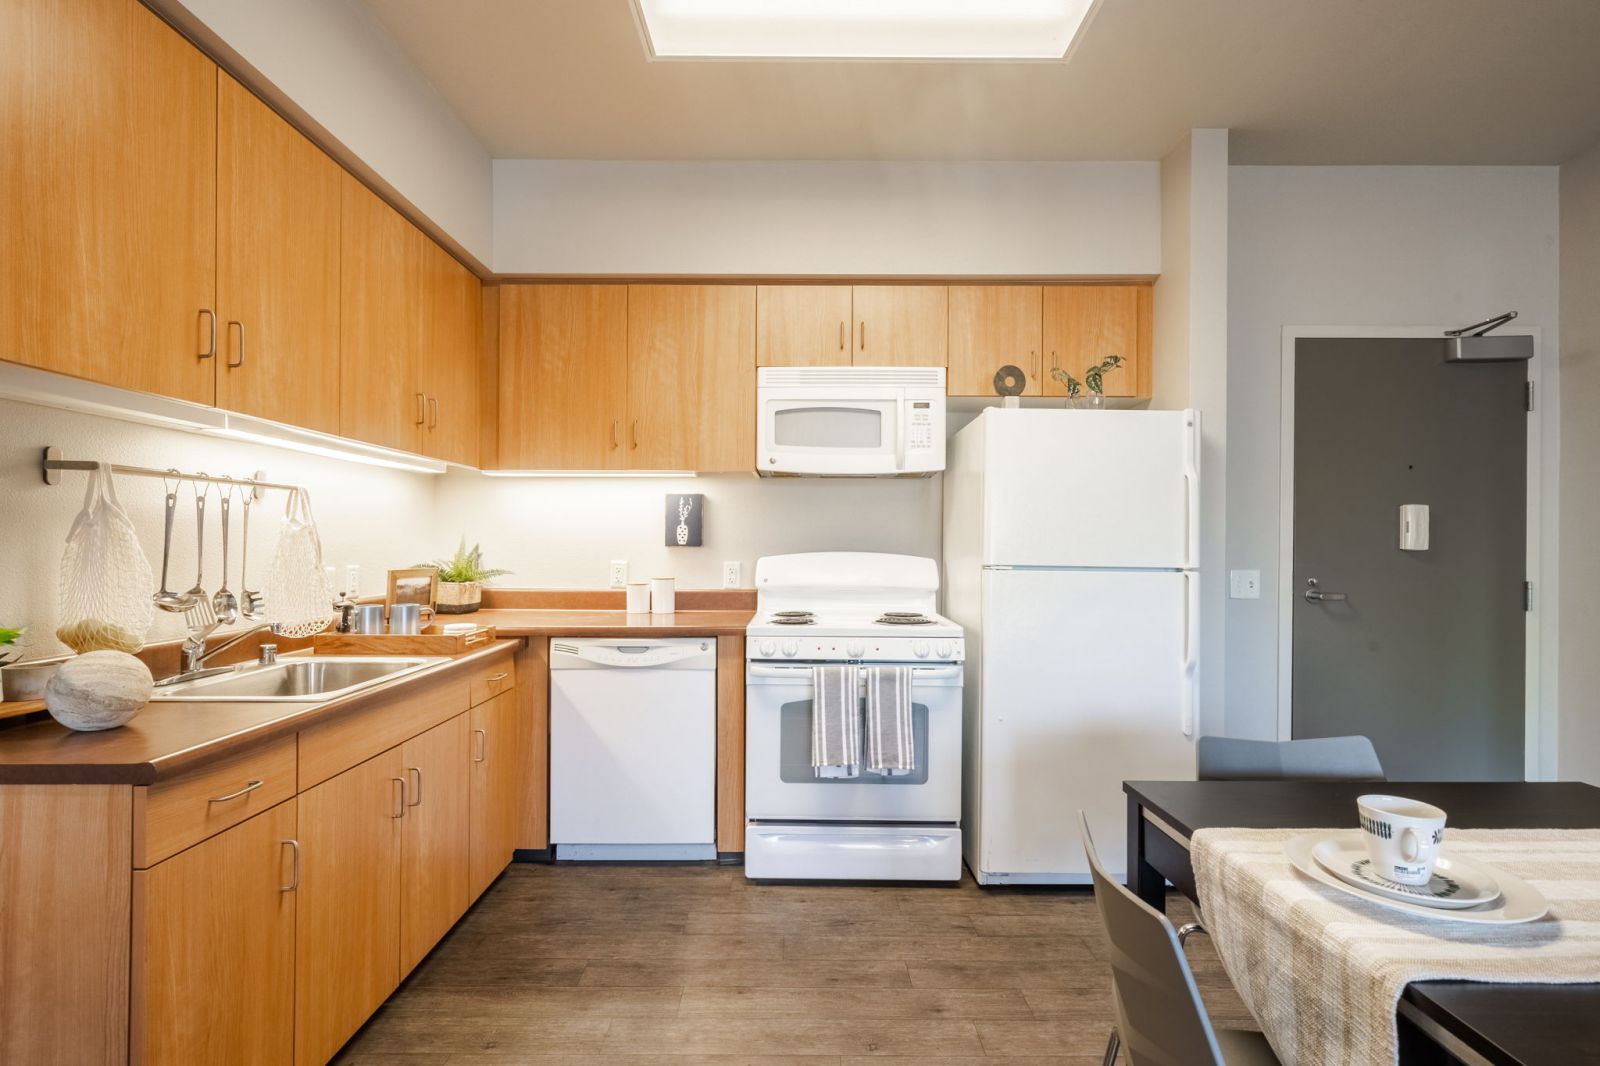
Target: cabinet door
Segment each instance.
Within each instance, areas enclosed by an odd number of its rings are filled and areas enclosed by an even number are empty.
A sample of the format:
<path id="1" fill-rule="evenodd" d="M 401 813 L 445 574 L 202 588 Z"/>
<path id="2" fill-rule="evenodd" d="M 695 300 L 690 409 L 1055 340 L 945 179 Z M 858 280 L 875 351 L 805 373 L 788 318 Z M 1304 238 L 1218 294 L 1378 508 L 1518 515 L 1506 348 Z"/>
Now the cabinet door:
<path id="1" fill-rule="evenodd" d="M 853 287 L 854 339 L 853 364 L 870 366 L 945 366 L 947 362 L 948 324 L 947 287 L 939 285 L 898 286 L 894 285 L 864 285 Z"/>
<path id="2" fill-rule="evenodd" d="M 628 332 L 628 468 L 649 470 L 748 471 L 754 470 L 755 405 L 755 287 L 738 285 L 660 285 L 629 285 Z"/>
<path id="3" fill-rule="evenodd" d="M 1150 326 L 1151 287 L 1147 285 L 1062 285 L 1045 287 L 1043 299 L 1043 349 L 1046 354 L 1045 372 L 1056 365 L 1083 383 L 1085 370 L 1114 354 L 1123 356 L 1124 364 L 1104 376 L 1104 394 L 1112 398 L 1149 395 Z M 1044 395 L 1066 395 L 1065 385 L 1047 376 L 1043 383 Z"/>
<path id="4" fill-rule="evenodd" d="M 949 366 L 947 394 L 994 397 L 994 375 L 1003 365 L 1015 365 L 1023 371 L 1027 380 L 1023 395 L 1040 396 L 1041 286 L 952 286 L 948 288 L 949 312 Z"/>
<path id="5" fill-rule="evenodd" d="M 133 1060 L 147 1066 L 158 1064 L 226 1063 L 289 1066 L 293 1062 L 297 832 L 296 801 L 292 798 L 149 869 L 134 871 L 133 1020 Z"/>
<path id="6" fill-rule="evenodd" d="M 851 361 L 850 335 L 852 315 L 851 286 L 803 285 L 762 285 L 757 287 L 757 366 L 810 366 L 849 365 Z"/>
<path id="7" fill-rule="evenodd" d="M 513 689 L 474 707 L 470 713 L 471 732 L 469 738 L 471 765 L 469 898 L 476 899 L 511 862 L 520 807 L 521 783 L 526 777 L 519 755 L 523 747 L 517 712 L 517 694 Z"/>
<path id="8" fill-rule="evenodd" d="M 628 322 L 629 287 L 623 285 L 506 284 L 499 287 L 499 467 L 505 469 L 617 469 L 626 465 Z"/>
<path id="9" fill-rule="evenodd" d="M 467 909 L 469 852 L 467 713 L 463 713 L 406 742 L 402 747 L 406 784 L 402 855 L 400 959 L 401 975 L 409 972 Z"/>
<path id="10" fill-rule="evenodd" d="M 330 158 L 226 74 L 219 74 L 218 109 L 217 299 L 222 331 L 217 403 L 226 409 L 324 432 L 339 432 L 340 258 L 341 170 Z"/>
<path id="11" fill-rule="evenodd" d="M 422 346 L 419 367 L 422 390 L 426 398 L 425 429 L 421 451 L 435 458 L 470 466 L 479 464 L 479 374 L 482 316 L 482 288 L 478 278 L 432 241 L 422 237 Z"/>
<path id="12" fill-rule="evenodd" d="M 302 793 L 297 800 L 302 869 L 297 902 L 295 992 L 295 1060 L 298 1066 L 317 1066 L 328 1061 L 399 984 L 402 821 L 405 815 L 401 751 L 397 748 L 378 755 Z"/>
<path id="13" fill-rule="evenodd" d="M 408 451 L 420 450 L 426 411 L 417 371 L 422 338 L 423 236 L 412 224 L 348 173 L 341 174 L 342 196 L 340 257 L 339 434 L 385 447 Z"/>
<path id="14" fill-rule="evenodd" d="M 0 227 L 8 254 L 0 258 L 0 359 L 201 403 L 213 402 L 215 373 L 209 355 L 214 287 L 216 67 L 147 9 L 131 0 L 75 0 L 71 2 L 7 4 L 0 34 Z"/>

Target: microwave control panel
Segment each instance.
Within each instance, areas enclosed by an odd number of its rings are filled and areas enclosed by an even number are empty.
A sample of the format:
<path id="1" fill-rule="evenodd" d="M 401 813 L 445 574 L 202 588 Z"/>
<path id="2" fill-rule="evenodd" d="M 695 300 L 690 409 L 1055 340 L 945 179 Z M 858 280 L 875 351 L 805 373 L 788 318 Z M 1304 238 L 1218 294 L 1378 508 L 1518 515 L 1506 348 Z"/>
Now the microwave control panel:
<path id="1" fill-rule="evenodd" d="M 928 401 L 912 401 L 909 405 L 909 429 L 907 443 L 908 450 L 923 451 L 933 450 L 934 444 L 934 437 L 932 403 Z"/>

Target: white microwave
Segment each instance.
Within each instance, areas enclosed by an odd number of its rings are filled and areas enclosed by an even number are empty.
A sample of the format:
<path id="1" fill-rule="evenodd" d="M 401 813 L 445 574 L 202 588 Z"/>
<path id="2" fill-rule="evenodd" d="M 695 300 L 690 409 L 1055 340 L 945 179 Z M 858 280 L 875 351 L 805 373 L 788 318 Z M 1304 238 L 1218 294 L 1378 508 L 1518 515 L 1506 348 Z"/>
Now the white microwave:
<path id="1" fill-rule="evenodd" d="M 758 369 L 757 468 L 761 476 L 853 477 L 927 477 L 945 468 L 946 370 L 942 367 L 836 367 L 766 367 Z"/>

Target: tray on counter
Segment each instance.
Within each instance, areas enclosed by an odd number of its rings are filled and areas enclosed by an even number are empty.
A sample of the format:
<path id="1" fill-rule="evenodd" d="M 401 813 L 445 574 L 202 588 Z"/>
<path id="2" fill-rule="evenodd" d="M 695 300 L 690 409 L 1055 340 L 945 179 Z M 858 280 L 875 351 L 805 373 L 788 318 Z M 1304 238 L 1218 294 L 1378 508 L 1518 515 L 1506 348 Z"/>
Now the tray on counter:
<path id="1" fill-rule="evenodd" d="M 443 634 L 440 624 L 429 624 L 417 635 L 322 633 L 313 638 L 314 654 L 367 655 L 457 655 L 487 646 L 496 639 L 496 628 L 491 625 L 480 626 L 469 632 L 457 634 Z"/>

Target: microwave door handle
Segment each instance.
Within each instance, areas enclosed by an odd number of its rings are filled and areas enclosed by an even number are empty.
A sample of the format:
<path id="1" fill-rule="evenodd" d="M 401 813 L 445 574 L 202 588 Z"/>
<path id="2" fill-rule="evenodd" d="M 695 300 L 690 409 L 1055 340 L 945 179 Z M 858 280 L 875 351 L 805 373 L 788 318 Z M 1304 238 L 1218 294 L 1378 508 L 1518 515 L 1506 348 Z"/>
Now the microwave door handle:
<path id="1" fill-rule="evenodd" d="M 904 471 L 906 462 L 905 445 L 906 431 L 905 398 L 903 394 L 896 398 L 895 456 L 895 471 Z"/>

